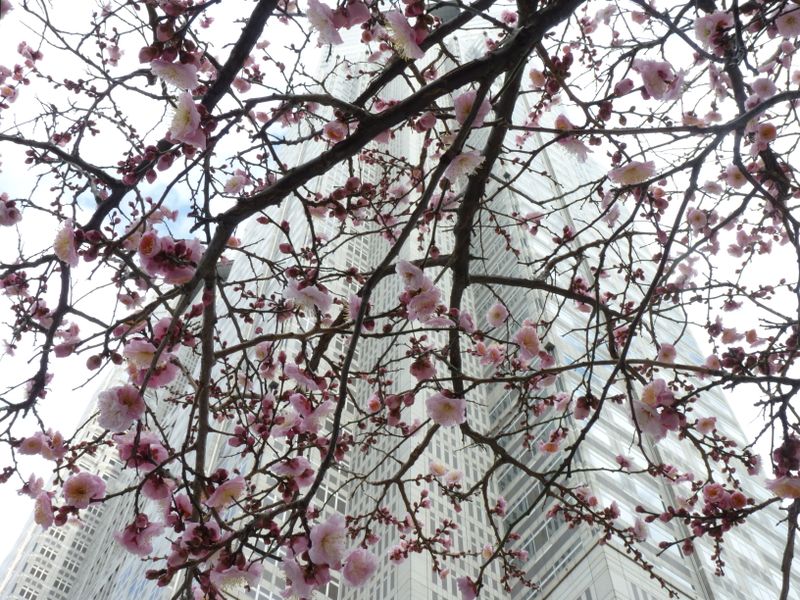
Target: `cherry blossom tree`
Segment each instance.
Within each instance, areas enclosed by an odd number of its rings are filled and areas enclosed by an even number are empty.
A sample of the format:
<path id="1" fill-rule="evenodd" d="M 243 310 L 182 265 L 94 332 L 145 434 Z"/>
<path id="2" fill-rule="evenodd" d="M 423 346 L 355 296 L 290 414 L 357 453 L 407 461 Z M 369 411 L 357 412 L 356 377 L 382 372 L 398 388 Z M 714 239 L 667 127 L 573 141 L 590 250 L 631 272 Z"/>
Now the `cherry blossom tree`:
<path id="1" fill-rule="evenodd" d="M 127 525 L 114 536 L 124 550 L 153 560 L 147 576 L 185 598 L 224 598 L 233 579 L 255 584 L 266 564 L 280 564 L 289 596 L 308 597 L 338 573 L 350 586 L 366 585 L 380 565 L 425 553 L 443 578 L 456 558 L 472 557 L 475 569 L 457 580 L 463 598 L 479 597 L 491 565 L 499 565 L 502 588 L 540 585 L 527 571 L 520 524 L 536 510 L 622 547 L 672 594 L 675 590 L 642 546 L 654 521 L 673 524 L 676 539 L 660 543 L 687 555 L 706 542 L 720 577 L 725 575 L 725 540 L 764 510 L 785 521 L 781 598 L 788 598 L 800 496 L 800 417 L 796 411 L 800 256 L 797 171 L 800 5 L 788 0 L 662 2 L 589 0 L 436 2 L 284 0 L 116 0 L 92 4 L 91 18 L 71 22 L 44 0 L 0 0 L 0 33 L 19 45 L 0 64 L 0 224 L 3 232 L 0 263 L 5 353 L 29 359 L 27 372 L 3 372 L 0 439 L 7 453 L 2 479 L 31 497 L 37 523 L 47 529 L 80 519 L 91 504 L 128 501 Z M 48 420 L 48 405 L 59 400 L 67 364 L 85 369 L 86 393 L 102 381 L 89 420 L 73 433 Z M 591 484 L 596 476 L 666 482 L 675 490 L 662 506 L 625 507 Z M 750 439 L 736 439 L 711 411 L 723 391 L 756 408 L 761 420 Z M 628 419 L 627 449 L 610 464 L 582 451 L 613 413 Z M 482 545 L 458 547 L 452 542 L 460 511 L 468 503 L 479 508 L 486 535 Z M 124 486 L 79 468 L 80 458 L 110 449 L 123 466 Z M 522 512 L 510 512 L 500 479 L 510 471 L 538 486 Z M 469 474 L 430 455 L 442 439 L 480 454 Z M 339 514 L 320 501 L 320 490 L 332 488 L 361 499 Z M 435 497 L 451 505 L 453 517 L 431 528 L 425 515 Z M 698 468 L 671 463 L 659 449 L 677 442 Z M 19 464 L 25 454 L 43 457 L 50 469 L 31 476 Z M 576 166 L 574 179 L 557 178 L 553 162 Z M 760 465 L 757 443 L 769 448 L 770 464 Z M 388 557 L 375 549 L 381 538 L 392 540 Z M 398 512 L 386 508 L 389 497 L 400 497 Z"/>

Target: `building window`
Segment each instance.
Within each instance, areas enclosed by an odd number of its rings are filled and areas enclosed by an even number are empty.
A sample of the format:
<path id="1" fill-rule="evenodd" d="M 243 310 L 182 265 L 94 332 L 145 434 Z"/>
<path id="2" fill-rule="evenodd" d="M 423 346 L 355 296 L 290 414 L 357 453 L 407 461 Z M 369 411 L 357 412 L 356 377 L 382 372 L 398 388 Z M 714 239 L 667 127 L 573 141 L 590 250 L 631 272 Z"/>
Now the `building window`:
<path id="1" fill-rule="evenodd" d="M 42 546 L 40 549 L 40 554 L 46 558 L 46 559 L 51 560 L 55 559 L 57 555 L 56 554 L 52 549 L 46 546 Z"/>
<path id="2" fill-rule="evenodd" d="M 29 569 L 29 574 L 38 579 L 43 580 L 47 577 L 47 573 L 40 566 L 34 565 Z"/>
<path id="3" fill-rule="evenodd" d="M 62 541 L 65 539 L 66 535 L 63 530 L 59 529 L 51 529 L 49 533 L 52 538 L 58 541 Z"/>
<path id="4" fill-rule="evenodd" d="M 22 598 L 24 600 L 37 600 L 38 596 L 36 592 L 26 587 L 22 587 L 19 592 L 19 598 Z"/>
<path id="5" fill-rule="evenodd" d="M 66 581 L 58 577 L 53 584 L 54 588 L 61 592 L 65 594 L 69 593 L 70 589 L 70 584 Z"/>
<path id="6" fill-rule="evenodd" d="M 79 565 L 73 561 L 68 559 L 65 559 L 62 565 L 64 569 L 69 571 L 76 574 L 79 570 Z"/>

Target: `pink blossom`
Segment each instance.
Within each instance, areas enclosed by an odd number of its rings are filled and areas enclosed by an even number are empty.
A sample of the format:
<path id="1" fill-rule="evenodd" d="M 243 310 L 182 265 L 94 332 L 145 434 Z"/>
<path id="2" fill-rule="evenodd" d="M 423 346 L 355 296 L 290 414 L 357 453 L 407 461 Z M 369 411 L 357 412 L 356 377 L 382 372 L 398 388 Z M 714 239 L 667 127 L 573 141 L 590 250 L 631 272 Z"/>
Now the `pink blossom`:
<path id="1" fill-rule="evenodd" d="M 558 143 L 569 152 L 577 156 L 580 162 L 584 162 L 588 156 L 588 147 L 580 140 L 577 137 L 569 135 L 558 138 Z M 575 128 L 565 115 L 561 114 L 556 119 L 554 124 L 556 129 L 563 132 L 571 131 Z"/>
<path id="2" fill-rule="evenodd" d="M 202 150 L 206 149 L 206 139 L 205 135 L 200 128 L 201 118 L 198 110 L 190 93 L 186 92 L 180 96 L 172 122 L 169 131 L 170 135 L 173 139 L 195 147 Z"/>
<path id="3" fill-rule="evenodd" d="M 68 478 L 63 485 L 63 494 L 66 504 L 78 508 L 87 508 L 91 501 L 102 498 L 105 493 L 105 482 L 98 476 L 86 472 L 82 472 Z"/>
<path id="4" fill-rule="evenodd" d="M 163 526 L 159 523 L 150 523 L 147 515 L 141 513 L 136 516 L 135 520 L 122 531 L 114 534 L 114 539 L 129 552 L 138 556 L 145 556 L 149 554 L 153 551 L 152 538 L 163 531 Z"/>
<path id="5" fill-rule="evenodd" d="M 338 120 L 332 121 L 325 124 L 323 128 L 323 134 L 325 138 L 334 143 L 338 143 L 346 138 L 348 134 L 348 129 L 347 124 Z"/>
<path id="6" fill-rule="evenodd" d="M 676 350 L 673 344 L 662 344 L 659 350 L 656 361 L 660 362 L 669 363 L 673 363 L 676 357 Z"/>
<path id="7" fill-rule="evenodd" d="M 306 13 L 308 19 L 311 26 L 319 32 L 319 44 L 330 44 L 332 45 L 341 44 L 343 40 L 338 32 L 334 22 L 334 12 L 328 5 L 320 3 L 318 0 L 308 0 L 308 7 Z"/>
<path id="8" fill-rule="evenodd" d="M 212 570 L 209 576 L 211 583 L 219 589 L 231 588 L 235 589 L 243 584 L 253 587 L 257 585 L 262 576 L 263 568 L 259 562 L 252 562 L 244 566 L 235 565 L 222 570 Z"/>
<path id="9" fill-rule="evenodd" d="M 5 17 L 12 9 L 13 11 L 13 6 L 9 0 L 0 0 L 0 18 Z"/>
<path id="10" fill-rule="evenodd" d="M 319 384 L 308 374 L 301 370 L 299 366 L 292 362 L 287 362 L 284 366 L 284 374 L 295 381 L 298 385 L 301 388 L 312 391 L 319 391 L 320 389 Z"/>
<path id="11" fill-rule="evenodd" d="M 448 487 L 458 485 L 463 481 L 464 475 L 463 471 L 458 469 L 450 469 L 445 475 L 443 479 L 444 482 Z"/>
<path id="12" fill-rule="evenodd" d="M 445 171 L 444 176 L 451 181 L 456 181 L 462 178 L 471 175 L 483 161 L 483 156 L 477 151 L 469 151 L 458 155 L 451 161 Z"/>
<path id="13" fill-rule="evenodd" d="M 54 524 L 54 518 L 50 494 L 46 492 L 40 492 L 36 498 L 34 506 L 34 522 L 39 525 L 45 530 Z"/>
<path id="14" fill-rule="evenodd" d="M 633 69 L 639 73 L 642 78 L 645 90 L 648 96 L 657 100 L 675 100 L 682 94 L 683 74 L 681 73 L 676 75 L 669 63 L 661 61 L 656 61 L 640 60 L 638 59 L 633 61 Z"/>
<path id="15" fill-rule="evenodd" d="M 425 284 L 429 283 L 422 270 L 411 263 L 402 259 L 396 264 L 395 271 L 402 278 L 405 289 L 409 291 L 416 291 L 424 287 L 430 287 Z"/>
<path id="16" fill-rule="evenodd" d="M 458 324 L 465 332 L 470 334 L 475 332 L 475 325 L 472 316 L 469 312 L 462 310 L 459 314 Z"/>
<path id="17" fill-rule="evenodd" d="M 62 227 L 59 231 L 56 236 L 54 243 L 54 252 L 58 259 L 72 267 L 77 267 L 79 260 L 75 237 L 75 233 L 72 220 L 67 219 Z"/>
<path id="18" fill-rule="evenodd" d="M 8 195 L 5 192 L 0 195 L 0 226 L 12 226 L 21 220 L 22 218 L 21 212 L 17 209 L 15 201 L 9 199 Z"/>
<path id="19" fill-rule="evenodd" d="M 339 569 L 346 550 L 347 538 L 347 530 L 343 516 L 337 513 L 329 517 L 326 521 L 316 524 L 311 530 L 310 535 L 311 547 L 309 551 L 309 558 L 317 565 L 327 564 L 330 568 Z"/>
<path id="20" fill-rule="evenodd" d="M 441 291 L 435 287 L 422 290 L 412 298 L 408 303 L 408 311 L 409 319 L 414 319 L 423 321 L 429 318 L 434 312 L 438 306 L 441 295 Z"/>
<path id="21" fill-rule="evenodd" d="M 545 74 L 541 71 L 537 69 L 531 69 L 529 72 L 529 77 L 534 88 L 535 89 L 543 89 L 546 83 L 546 78 Z"/>
<path id="22" fill-rule="evenodd" d="M 617 183 L 624 185 L 633 185 L 641 183 L 652 177 L 655 172 L 655 164 L 651 161 L 644 162 L 636 161 L 631 161 L 630 163 L 616 168 L 609 172 L 609 179 Z"/>
<path id="23" fill-rule="evenodd" d="M 371 552 L 363 548 L 356 548 L 350 552 L 345 560 L 344 566 L 342 570 L 342 575 L 347 583 L 354 587 L 361 587 L 371 578 L 377 569 L 378 563 L 377 557 Z"/>
<path id="24" fill-rule="evenodd" d="M 457 122 L 462 125 L 466 122 L 467 118 L 473 110 L 476 99 L 477 91 L 470 90 L 461 94 L 455 98 L 454 103 L 455 114 Z M 491 105 L 488 98 L 484 98 L 476 113 L 472 126 L 479 127 L 483 124 L 485 118 L 491 110 Z"/>
<path id="25" fill-rule="evenodd" d="M 424 356 L 416 359 L 411 365 L 409 369 L 411 374 L 419 381 L 424 381 L 436 377 L 436 369 L 428 356 Z"/>
<path id="26" fill-rule="evenodd" d="M 44 483 L 43 479 L 31 474 L 28 480 L 23 484 L 22 488 L 18 490 L 18 494 L 23 495 L 27 495 L 32 498 L 36 498 L 42 490 Z"/>
<path id="27" fill-rule="evenodd" d="M 626 95 L 632 91 L 635 85 L 632 79 L 626 78 L 615 84 L 614 91 L 614 95 L 620 97 Z"/>
<path id="28" fill-rule="evenodd" d="M 747 183 L 747 179 L 744 173 L 735 165 L 729 165 L 726 170 L 725 175 L 725 179 L 728 184 L 729 185 L 734 188 L 739 188 Z"/>
<path id="29" fill-rule="evenodd" d="M 291 279 L 284 292 L 284 297 L 295 301 L 302 306 L 309 308 L 314 305 L 324 314 L 331 306 L 332 300 L 327 290 L 318 284 L 303 284 Z"/>
<path id="30" fill-rule="evenodd" d="M 775 24 L 779 34 L 785 38 L 800 36 L 800 8 L 792 7 L 775 19 Z M 789 4 L 790 8 L 793 5 Z"/>
<path id="31" fill-rule="evenodd" d="M 197 66 L 191 63 L 169 62 L 159 59 L 151 61 L 150 65 L 152 72 L 167 83 L 183 90 L 191 90 L 198 86 Z"/>
<path id="32" fill-rule="evenodd" d="M 632 401 L 633 409 L 637 425 L 642 432 L 651 435 L 657 441 L 663 439 L 666 435 L 668 430 L 661 421 L 660 416 L 656 409 L 642 402 Z"/>
<path id="33" fill-rule="evenodd" d="M 424 57 L 424 51 L 418 46 L 417 39 L 414 29 L 410 26 L 406 18 L 399 11 L 389 11 L 384 14 L 385 21 L 387 26 L 391 30 L 392 43 L 396 52 L 403 58 L 407 60 L 418 59 Z"/>
<path id="34" fill-rule="evenodd" d="M 696 19 L 694 28 L 695 32 L 695 36 L 700 43 L 706 47 L 717 45 L 716 39 L 722 39 L 714 37 L 719 33 L 733 26 L 733 18 L 731 14 L 725 11 L 717 11 L 713 13 Z"/>
<path id="35" fill-rule="evenodd" d="M 453 398 L 438 392 L 426 400 L 427 415 L 436 423 L 445 427 L 450 427 L 462 424 L 466 421 L 466 400 L 463 398 Z"/>
<path id="36" fill-rule="evenodd" d="M 706 417 L 704 418 L 699 418 L 697 421 L 696 428 L 699 433 L 706 435 L 710 433 L 715 429 L 716 425 L 716 417 Z"/>
<path id="37" fill-rule="evenodd" d="M 687 220 L 694 233 L 697 234 L 705 228 L 707 224 L 707 216 L 704 210 L 690 208 L 687 212 Z"/>
<path id="38" fill-rule="evenodd" d="M 242 476 L 238 476 L 225 482 L 218 486 L 205 502 L 206 506 L 219 510 L 224 508 L 236 501 L 245 489 L 245 481 Z"/>
<path id="39" fill-rule="evenodd" d="M 780 476 L 773 480 L 767 480 L 765 483 L 766 488 L 773 492 L 777 497 L 785 498 L 800 499 L 800 477 L 786 476 Z"/>
<path id="40" fill-rule="evenodd" d="M 444 463 L 437 459 L 432 459 L 429 463 L 429 472 L 435 477 L 442 477 L 448 472 L 448 468 Z"/>
<path id="41" fill-rule="evenodd" d="M 175 482 L 168 478 L 165 478 L 157 474 L 149 474 L 146 478 L 142 486 L 142 495 L 153 500 L 162 500 L 168 498 L 175 487 Z"/>
<path id="42" fill-rule="evenodd" d="M 124 434 L 118 434 L 112 437 L 117 445 L 121 461 L 129 468 L 135 468 L 144 472 L 150 472 L 168 459 L 169 454 L 158 438 L 156 434 L 149 431 L 144 430 L 140 431 L 130 431 Z"/>
<path id="43" fill-rule="evenodd" d="M 646 542 L 648 535 L 648 528 L 645 522 L 639 518 L 636 518 L 633 527 L 631 528 L 631 532 L 636 541 L 641 542 Z"/>
<path id="44" fill-rule="evenodd" d="M 529 361 L 538 355 L 540 348 L 540 341 L 535 327 L 530 325 L 523 325 L 514 336 L 514 341 L 520 346 L 519 355 L 520 359 L 524 361 Z"/>
<path id="45" fill-rule="evenodd" d="M 777 93 L 777 88 L 774 82 L 770 79 L 766 77 L 762 77 L 753 81 L 751 84 L 753 91 L 761 100 L 766 99 L 771 97 Z"/>
<path id="46" fill-rule="evenodd" d="M 667 386 L 666 382 L 662 379 L 656 379 L 643 388 L 641 396 L 641 402 L 651 407 L 664 406 L 671 406 L 674 401 L 674 396 Z"/>
<path id="47" fill-rule="evenodd" d="M 300 488 L 309 486 L 314 481 L 315 475 L 315 471 L 309 461 L 301 455 L 284 461 L 274 466 L 272 470 L 276 475 L 291 478 Z"/>
<path id="48" fill-rule="evenodd" d="M 486 316 L 486 320 L 491 327 L 499 327 L 506 321 L 509 315 L 508 311 L 502 303 L 497 302 L 488 309 Z"/>
<path id="49" fill-rule="evenodd" d="M 479 344 L 479 354 L 482 358 L 480 362 L 484 365 L 488 365 L 496 367 L 502 363 L 505 357 L 505 353 L 502 347 L 498 344 L 493 344 L 488 347 L 483 347 L 482 343 Z"/>
<path id="50" fill-rule="evenodd" d="M 238 170 L 225 182 L 223 190 L 226 194 L 239 194 L 245 186 L 250 184 L 251 180 L 244 171 Z"/>
<path id="51" fill-rule="evenodd" d="M 417 119 L 415 127 L 418 132 L 427 131 L 431 129 L 435 126 L 436 122 L 436 116 L 433 112 L 429 111 L 422 115 L 419 119 Z"/>
<path id="52" fill-rule="evenodd" d="M 475 600 L 477 597 L 477 585 L 468 577 L 461 577 L 457 579 L 457 586 L 461 594 L 461 600 Z"/>
<path id="53" fill-rule="evenodd" d="M 23 439 L 18 448 L 18 453 L 25 455 L 33 455 L 40 454 L 47 445 L 48 441 L 44 433 L 40 432 L 37 432 L 33 435 Z"/>
<path id="54" fill-rule="evenodd" d="M 124 385 L 101 392 L 98 399 L 98 406 L 100 413 L 98 420 L 98 424 L 105 429 L 116 432 L 125 431 L 136 420 L 140 419 L 145 409 L 145 403 L 137 388 L 130 385 Z"/>

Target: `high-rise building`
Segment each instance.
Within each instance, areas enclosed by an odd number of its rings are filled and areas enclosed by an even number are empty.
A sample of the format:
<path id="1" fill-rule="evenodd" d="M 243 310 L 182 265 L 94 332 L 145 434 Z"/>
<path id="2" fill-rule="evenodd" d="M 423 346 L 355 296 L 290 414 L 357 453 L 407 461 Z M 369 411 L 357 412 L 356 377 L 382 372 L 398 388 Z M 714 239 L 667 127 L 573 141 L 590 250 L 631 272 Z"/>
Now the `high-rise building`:
<path id="1" fill-rule="evenodd" d="M 458 577 L 476 577 L 484 561 L 481 553 L 512 526 L 520 537 L 509 546 L 524 553 L 495 560 L 483 573 L 482 600 L 662 600 L 670 596 L 695 600 L 770 600 L 780 586 L 781 515 L 768 509 L 726 534 L 724 579 L 714 575 L 713 547 L 701 539 L 689 555 L 679 545 L 659 546 L 689 533 L 679 521 L 649 523 L 641 556 L 591 526 L 572 527 L 561 518 L 547 515 L 554 503 L 546 489 L 563 456 L 541 449 L 559 427 L 570 426 L 562 448 L 574 442 L 584 422 L 550 407 L 528 423 L 539 399 L 561 394 L 567 397 L 595 390 L 606 399 L 601 416 L 588 432 L 570 466 L 552 483 L 598 497 L 598 506 L 618 505 L 620 530 L 635 525 L 638 506 L 657 513 L 689 493 L 689 483 L 637 472 L 650 462 L 672 464 L 677 474 L 706 468 L 673 434 L 658 442 L 633 432 L 630 404 L 611 400 L 637 393 L 613 377 L 613 364 L 601 343 L 586 343 L 598 314 L 523 282 L 545 282 L 550 270 L 573 269 L 588 282 L 595 276 L 567 255 L 554 253 L 555 237 L 571 230 L 588 253 L 600 251 L 595 242 L 611 231 L 593 206 L 585 200 L 600 171 L 538 135 L 519 141 L 526 150 L 539 149 L 529 163 L 520 166 L 509 159 L 498 163 L 470 245 L 472 276 L 462 307 L 481 322 L 494 303 L 502 302 L 518 325 L 526 319 L 549 325 L 541 337 L 558 365 L 573 365 L 559 377 L 536 382 L 524 394 L 503 384 L 477 386 L 469 395 L 469 424 L 497 440 L 501 448 L 538 477 L 465 440 L 458 428 L 440 428 L 427 445 L 420 445 L 424 432 L 377 436 L 368 452 L 355 451 L 326 480 L 316 498 L 324 513 L 366 514 L 379 505 L 393 515 L 405 515 L 424 490 L 430 505 L 405 526 L 423 528 L 447 575 L 440 572 L 430 552 L 412 552 L 398 565 L 386 557 L 404 543 L 397 527 L 374 524 L 380 568 L 364 588 L 349 589 L 336 578 L 316 594 L 335 600 L 446 600 L 459 598 Z M 0 594 L 10 600 L 160 600 L 174 597 L 183 582 L 177 579 L 163 588 L 143 576 L 156 565 L 125 552 L 113 538 L 133 515 L 133 494 L 82 511 L 82 522 L 42 531 L 32 524 L 7 562 Z M 285 285 L 275 276 L 289 263 L 277 237 L 260 238 L 257 222 L 238 234 L 249 251 L 231 265 L 229 280 L 254 280 L 252 297 L 277 302 Z M 346 244 L 334 246 L 339 225 L 335 219 L 315 219 L 314 234 L 334 241 L 326 247 L 325 269 L 369 273 L 378 266 L 388 244 L 381 235 L 351 236 Z M 360 341 L 353 370 L 368 373 L 379 357 L 403 360 L 412 342 L 432 348 L 446 348 L 448 332 L 434 327 L 423 341 L 413 330 Z M 443 256 L 453 250 L 452 210 L 432 211 L 428 235 L 408 242 L 397 259 L 414 260 L 429 257 L 433 243 Z M 666 310 L 649 332 L 657 343 L 675 343 L 679 360 L 704 364 L 697 345 Z M 705 395 L 695 406 L 698 416 L 715 416 L 718 430 L 741 444 L 745 438 L 728 404 L 723 397 Z M 247 591 L 243 586 L 229 590 L 232 597 L 253 600 L 278 600 L 285 584 L 279 565 L 266 559 L 262 580 Z M 132 482 L 111 446 L 101 453 L 84 457 L 80 467 L 101 472 L 114 493 Z M 205 471 L 243 469 L 247 464 L 222 434 L 209 437 Z M 290 198 L 268 214 L 275 223 L 287 222 L 297 248 L 312 235 L 301 205 Z M 158 403 L 160 392 L 148 399 L 176 445 L 185 434 L 189 415 L 181 403 Z M 371 298 L 374 315 L 395 308 L 404 287 L 393 274 L 382 279 Z M 247 324 L 243 332 L 222 318 L 220 338 L 235 344 L 275 325 L 274 316 Z M 405 128 L 394 133 L 385 156 L 418 156 L 422 138 Z M 342 165 L 313 181 L 307 192 L 325 195 L 344 185 L 351 173 Z M 493 378 L 496 367 L 465 344 L 462 369 L 477 378 Z M 373 388 L 357 379 L 343 423 L 351 425 Z M 416 383 L 405 363 L 387 377 L 385 393 L 413 389 Z M 455 39 L 449 51 L 463 59 L 481 54 L 483 39 L 466 36 Z M 361 181 L 379 183 L 379 151 L 353 167 Z M 461 488 L 446 486 L 426 476 L 433 460 L 464 480 Z M 353 98 L 359 87 L 344 76 L 325 82 L 332 96 Z M 284 159 L 298 165 L 324 148 L 319 141 L 308 141 Z M 499 561 L 509 560 L 533 586 L 511 579 L 505 592 Z M 397 179 L 396 199 L 399 206 L 410 191 L 402 163 L 389 167 Z M 405 424 L 427 419 L 422 398 L 402 411 Z M 415 495 L 409 499 L 390 481 L 413 454 L 413 462 L 401 475 Z M 747 493 L 759 502 L 770 497 L 761 486 L 737 472 Z M 489 517 L 481 499 L 491 504 L 501 495 L 509 505 L 505 517 Z M 435 267 L 426 270 L 445 294 L 451 286 L 449 270 Z M 346 301 L 359 285 L 340 281 L 330 292 Z M 187 351 L 180 357 L 186 374 L 197 371 L 197 354 Z M 632 344 L 630 356 L 646 359 L 653 340 Z M 171 385 L 167 394 L 188 394 L 189 382 L 184 375 Z M 404 96 L 403 82 L 380 92 L 387 101 Z M 481 493 L 464 501 L 457 493 L 485 480 Z M 346 336 L 332 338 L 333 353 L 346 351 Z M 635 301 L 636 289 L 620 279 L 619 291 Z M 162 536 L 153 555 L 168 553 L 169 541 Z M 532 211 L 547 213 L 546 225 L 534 234 L 539 219 Z M 486 135 L 476 130 L 469 142 L 479 148 Z M 627 257 L 647 269 L 642 250 Z M 616 457 L 628 456 L 631 472 L 623 472 Z M 155 519 L 162 509 L 151 502 L 150 514 Z M 87 430 L 87 438 L 102 433 L 96 425 Z M 522 121 L 528 108 L 521 102 L 518 115 Z M 347 44 L 335 52 L 354 55 Z M 335 54 L 319 71 L 335 64 Z M 653 563 L 652 575 L 640 563 Z M 220 301 L 220 315 L 231 309 Z M 349 472 L 368 475 L 351 479 Z"/>

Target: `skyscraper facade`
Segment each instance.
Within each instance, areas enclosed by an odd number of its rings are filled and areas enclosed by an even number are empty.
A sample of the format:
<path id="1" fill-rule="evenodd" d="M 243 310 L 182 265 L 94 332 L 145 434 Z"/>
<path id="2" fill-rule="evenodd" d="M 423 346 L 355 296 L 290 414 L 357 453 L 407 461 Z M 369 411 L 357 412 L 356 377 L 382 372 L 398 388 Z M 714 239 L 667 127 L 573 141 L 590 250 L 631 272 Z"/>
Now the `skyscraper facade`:
<path id="1" fill-rule="evenodd" d="M 769 600 L 779 588 L 781 535 L 778 511 L 765 511 L 726 535 L 724 579 L 714 575 L 713 546 L 700 539 L 690 554 L 677 545 L 659 546 L 690 534 L 681 520 L 655 521 L 643 526 L 641 555 L 589 524 L 575 527 L 553 512 L 552 484 L 597 497 L 599 507 L 617 503 L 619 528 L 633 527 L 642 511 L 659 512 L 690 494 L 690 483 L 642 472 L 650 462 L 671 464 L 677 472 L 701 472 L 706 467 L 672 434 L 659 441 L 634 433 L 630 404 L 611 400 L 641 392 L 624 387 L 601 343 L 586 343 L 596 314 L 579 303 L 562 300 L 522 282 L 543 281 L 549 270 L 584 268 L 567 257 L 552 265 L 554 238 L 568 229 L 592 253 L 608 227 L 586 198 L 602 172 L 551 141 L 535 135 L 519 141 L 520 151 L 535 148 L 535 158 L 521 167 L 501 161 L 486 192 L 487 202 L 476 223 L 470 249 L 474 271 L 461 307 L 479 322 L 499 300 L 517 322 L 548 323 L 542 339 L 557 364 L 571 367 L 558 377 L 544 378 L 524 394 L 504 384 L 476 386 L 469 396 L 469 425 L 490 435 L 519 465 L 499 463 L 495 455 L 465 439 L 457 427 L 440 428 L 426 445 L 420 443 L 426 432 L 412 425 L 427 418 L 424 402 L 419 399 L 401 411 L 407 430 L 380 429 L 386 435 L 359 439 L 366 450 L 354 452 L 330 474 L 314 499 L 322 513 L 369 514 L 376 506 L 407 519 L 402 525 L 374 523 L 379 569 L 363 588 L 349 588 L 335 576 L 317 595 L 336 600 L 448 600 L 460 597 L 457 582 L 462 576 L 475 579 L 495 541 L 513 528 L 515 556 L 503 555 L 484 570 L 480 597 L 485 600 L 661 600 L 673 596 L 696 600 Z M 178 578 L 161 587 L 143 575 L 156 565 L 124 551 L 113 538 L 130 520 L 136 496 L 132 494 L 89 508 L 81 521 L 43 531 L 32 525 L 8 562 L 1 597 L 28 600 L 106 599 L 155 600 L 175 597 L 184 582 Z M 384 227 L 364 224 L 365 235 L 347 237 L 347 244 L 335 244 L 341 226 L 333 217 L 315 219 L 312 231 L 300 204 L 289 199 L 267 213 L 274 223 L 286 223 L 296 247 L 308 246 L 312 236 L 325 240 L 327 271 L 370 273 L 378 267 L 387 247 Z M 377 383 L 366 376 L 375 364 L 403 364 L 412 345 L 438 349 L 448 346 L 448 328 L 430 327 L 423 335 L 409 328 L 391 336 L 364 338 L 358 345 L 353 371 L 366 375 L 354 379 L 342 423 L 355 426 Z M 277 236 L 261 237 L 255 221 L 238 234 L 248 252 L 233 260 L 228 277 L 233 282 L 255 278 L 255 297 L 279 304 L 285 287 L 278 276 L 290 263 Z M 558 470 L 562 456 L 544 446 L 561 427 L 569 432 L 560 447 L 569 447 L 581 434 L 584 418 L 543 404 L 534 422 L 528 422 L 538 398 L 570 398 L 590 389 L 603 390 L 605 405 L 566 470 Z M 191 419 L 184 404 L 161 402 L 165 396 L 189 395 L 190 376 L 199 369 L 197 352 L 182 353 L 183 377 L 147 399 L 177 448 Z M 456 187 L 452 206 L 431 209 L 429 230 L 404 246 L 397 260 L 417 261 L 430 258 L 432 244 L 442 256 L 453 251 L 452 221 L 460 198 Z M 417 156 L 424 140 L 406 127 L 354 167 L 360 181 L 377 184 L 386 167 L 378 164 L 380 157 Z M 208 436 L 206 472 L 221 469 L 245 471 L 253 464 L 228 443 L 234 426 L 219 422 L 219 433 Z M 657 342 L 675 344 L 679 360 L 702 365 L 704 358 L 689 334 L 666 311 L 650 332 Z M 232 597 L 262 600 L 281 599 L 285 577 L 277 561 L 266 559 L 261 579 L 253 585 L 233 584 L 227 591 Z M 128 487 L 134 481 L 111 446 L 78 464 L 104 474 L 110 494 Z M 707 394 L 695 405 L 699 416 L 714 416 L 719 430 L 742 445 L 745 438 L 726 400 Z M 400 278 L 392 273 L 381 280 L 372 297 L 372 314 L 389 314 L 404 291 Z M 232 345 L 276 328 L 275 314 L 248 323 L 245 331 L 222 319 L 218 337 Z M 465 343 L 462 370 L 477 378 L 503 380 L 492 361 Z M 327 196 L 353 176 L 345 164 L 314 180 L 306 193 Z M 385 395 L 416 388 L 416 378 L 403 366 L 380 381 Z M 483 39 L 464 35 L 448 49 L 465 60 L 482 53 Z M 396 189 L 382 189 L 402 206 L 414 185 L 398 164 Z M 299 166 L 325 146 L 312 139 L 282 158 Z M 329 82 L 327 91 L 337 98 L 353 98 L 359 87 L 343 75 Z M 434 266 L 424 270 L 446 295 L 452 285 L 450 270 Z M 434 551 L 408 549 L 406 531 L 423 529 Z M 360 285 L 339 278 L 329 291 L 345 303 Z M 749 495 L 759 502 L 770 497 L 754 479 L 738 474 Z M 508 507 L 503 518 L 487 515 L 486 508 L 502 496 Z M 169 554 L 171 532 L 155 540 L 154 557 Z M 631 356 L 649 359 L 650 340 L 631 346 Z M 382 91 L 387 101 L 402 97 L 406 90 L 400 82 Z M 505 581 L 501 561 L 510 561 L 522 577 Z M 430 476 L 431 463 L 452 477 L 452 486 Z M 333 337 L 333 354 L 346 352 L 347 336 Z M 480 493 L 463 499 L 459 492 L 484 479 Z M 154 521 L 165 509 L 158 502 L 145 501 Z M 486 136 L 477 129 L 467 144 L 479 149 Z M 539 227 L 534 208 L 547 214 L 546 226 Z M 88 439 L 104 433 L 94 424 L 85 431 Z M 357 44 L 345 45 L 336 52 L 353 56 Z M 337 63 L 334 55 L 319 68 L 323 74 Z M 522 102 L 516 116 L 522 122 L 530 109 Z M 232 309 L 221 299 L 218 312 L 223 316 Z M 392 484 L 398 470 L 407 487 Z M 618 281 L 620 293 L 637 294 Z M 619 457 L 624 456 L 632 465 L 623 470 Z M 425 510 L 408 510 L 425 499 Z M 588 282 L 597 274 L 578 272 Z M 280 442 L 268 450 L 280 456 Z M 274 483 L 264 474 L 265 490 Z M 279 501 L 273 494 L 264 503 Z"/>

